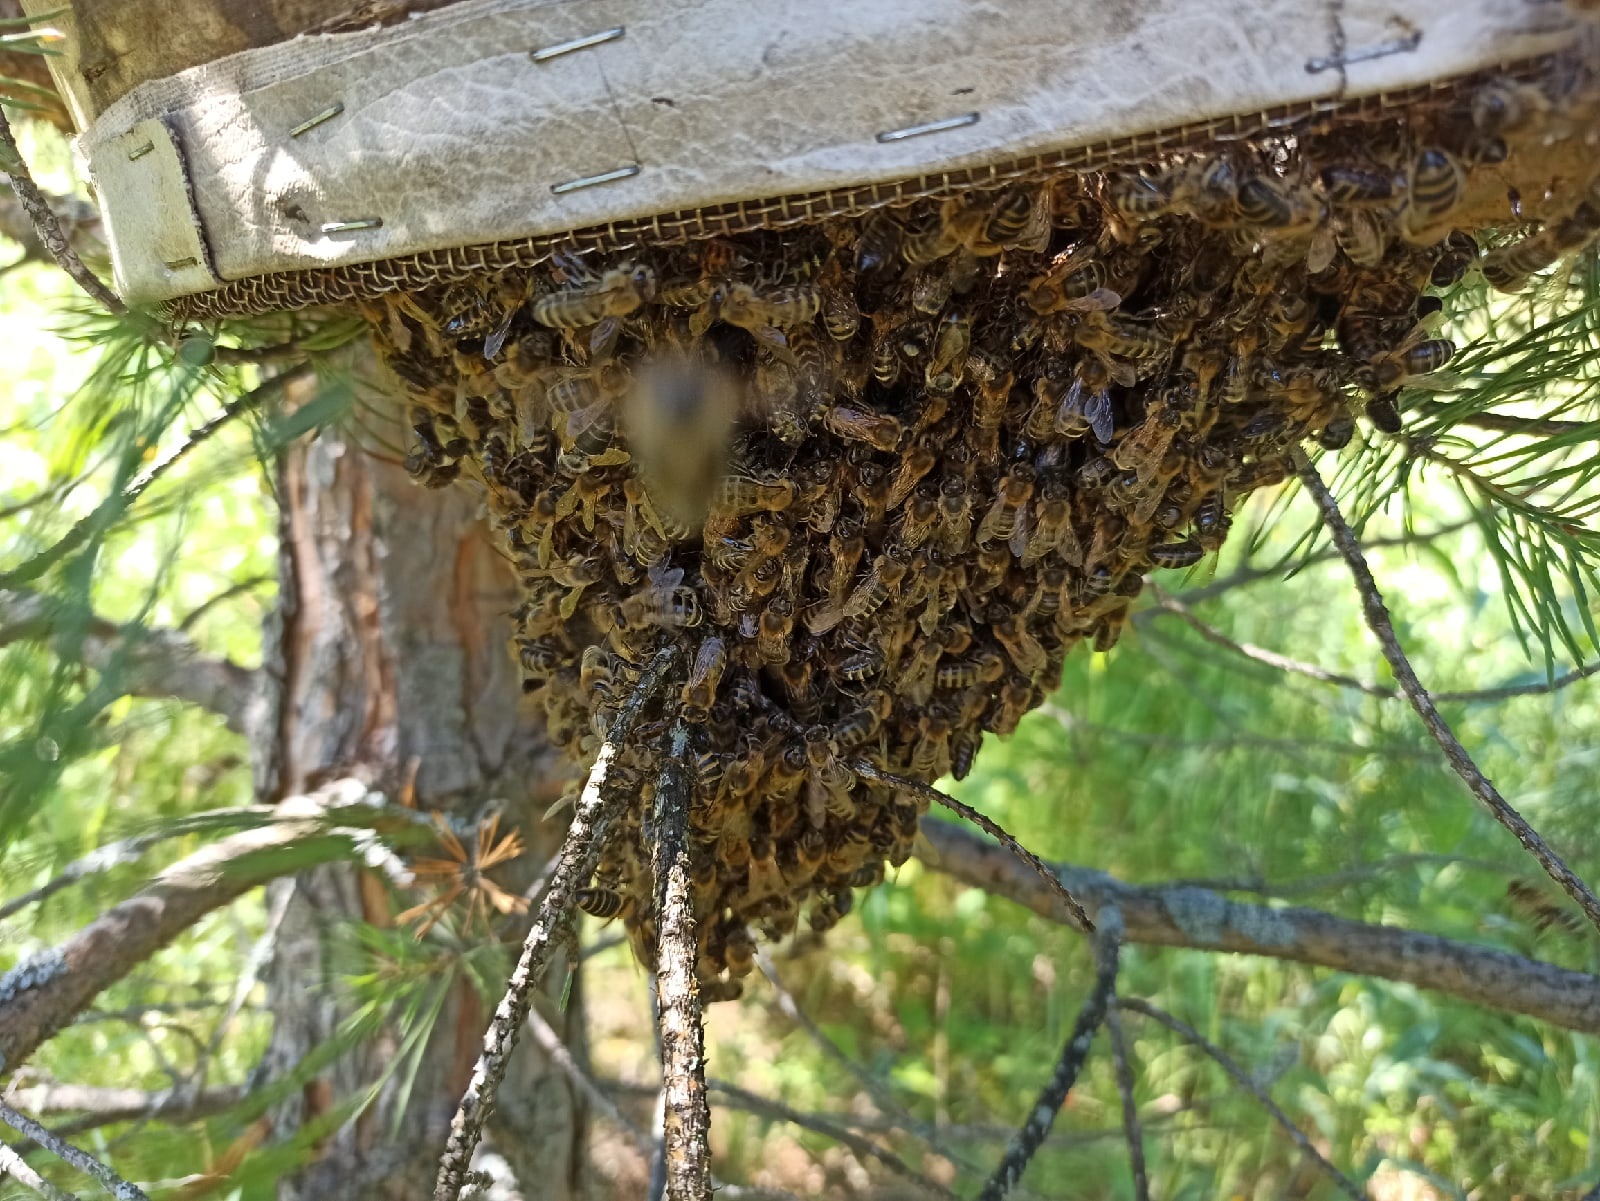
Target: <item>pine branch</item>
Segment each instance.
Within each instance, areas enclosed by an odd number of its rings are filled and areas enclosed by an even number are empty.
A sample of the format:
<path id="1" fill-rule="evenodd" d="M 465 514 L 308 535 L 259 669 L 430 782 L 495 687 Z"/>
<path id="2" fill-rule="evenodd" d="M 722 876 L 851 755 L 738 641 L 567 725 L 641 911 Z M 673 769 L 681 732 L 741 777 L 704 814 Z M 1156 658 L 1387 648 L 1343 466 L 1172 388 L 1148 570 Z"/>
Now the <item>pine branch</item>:
<path id="1" fill-rule="evenodd" d="M 168 823 L 158 830 L 105 844 L 66 865 L 59 873 L 44 884 L 0 906 L 0 921 L 8 918 L 25 908 L 43 902 L 58 892 L 87 877 L 135 861 L 154 845 L 199 831 L 213 831 L 224 825 L 261 826 L 273 821 L 274 810 L 268 805 L 197 813 Z"/>
<path id="2" fill-rule="evenodd" d="M 61 1189 L 43 1178 L 13 1149 L 7 1144 L 0 1142 L 0 1183 L 10 1177 L 49 1201 L 79 1201 L 76 1195 Z"/>
<path id="3" fill-rule="evenodd" d="M 1524 417 L 1493 412 L 1477 412 L 1455 419 L 1452 412 L 1454 406 L 1438 401 L 1429 401 L 1420 406 L 1421 411 L 1430 416 L 1452 420 L 1452 424 L 1469 426 L 1487 431 L 1517 434 L 1541 438 L 1562 436 L 1598 431 L 1596 423 L 1590 422 Z"/>
<path id="4" fill-rule="evenodd" d="M 1414 672 L 1398 640 L 1384 602 L 1363 555 L 1358 540 L 1341 513 L 1336 500 L 1302 451 L 1295 449 L 1295 462 L 1300 478 L 1322 513 L 1323 522 L 1349 567 L 1362 601 L 1363 613 L 1405 695 L 1463 783 L 1518 840 L 1560 886 L 1578 903 L 1593 924 L 1600 929 L 1600 900 L 1551 848 L 1535 830 L 1500 794 L 1478 768 L 1439 713 Z"/>
<path id="5" fill-rule="evenodd" d="M 1105 1018 L 1113 1054 L 1115 1072 L 1122 1112 L 1124 1133 L 1128 1149 L 1135 1201 L 1150 1201 L 1149 1183 L 1144 1153 L 1143 1134 L 1134 1093 L 1134 1079 L 1120 1015 L 1114 1001 Z"/>
<path id="6" fill-rule="evenodd" d="M 1053 1072 L 1021 1129 L 1011 1142 L 997 1168 L 979 1195 L 979 1201 L 999 1201 L 1019 1182 L 1029 1162 L 1046 1137 L 1086 1061 L 1096 1032 L 1104 1020 L 1115 988 L 1123 922 L 1114 906 L 1100 909 L 1095 941 L 1096 978 Z"/>
<path id="7" fill-rule="evenodd" d="M 1126 942 L 1263 956 L 1415 985 L 1492 1009 L 1522 1014 L 1578 1032 L 1600 1035 L 1600 978 L 1506 952 L 1400 928 L 1351 921 L 1309 908 L 1254 906 L 1201 888 L 1129 884 L 1096 870 L 1067 865 L 1053 867 L 1091 911 L 1115 904 L 1124 920 Z M 922 829 L 934 856 L 926 865 L 970 885 L 1011 900 L 1052 921 L 1076 926 L 1058 895 L 1002 849 L 950 823 L 924 819 Z"/>
<path id="8" fill-rule="evenodd" d="M 49 203 L 35 183 L 18 147 L 8 118 L 0 106 L 0 171 L 4 171 L 18 200 L 28 215 L 40 240 L 53 259 L 88 295 L 110 313 L 120 316 L 128 311 L 122 300 L 84 265 L 62 228 Z"/>
<path id="9" fill-rule="evenodd" d="M 882 771 L 865 759 L 851 761 L 850 768 L 861 777 L 924 797 L 932 803 L 948 808 L 999 840 L 1011 854 L 1031 870 L 1062 899 L 1081 932 L 1092 932 L 1095 926 L 1082 906 L 1057 875 L 1037 856 L 1023 847 L 1018 840 L 996 822 L 964 803 L 922 782 Z"/>
<path id="10" fill-rule="evenodd" d="M 258 673 L 227 660 L 203 656 L 192 640 L 178 632 L 110 621 L 72 604 L 26 589 L 0 589 L 0 647 L 19 641 L 50 642 L 61 655 L 72 655 L 95 672 L 112 675 L 123 696 L 178 699 L 220 715 L 236 733 L 247 733 L 251 712 L 261 703 Z"/>
<path id="11" fill-rule="evenodd" d="M 612 795 L 604 792 L 610 769 L 651 697 L 663 686 L 679 652 L 671 645 L 660 649 L 622 704 L 591 768 L 538 913 L 525 939 L 520 957 L 483 1040 L 483 1048 L 451 1123 L 449 1138 L 439 1164 L 434 1193 L 435 1201 L 456 1201 L 468 1181 L 471 1159 L 494 1103 L 531 1004 L 531 991 L 542 982 L 561 932 L 570 923 L 578 888 L 584 884 L 599 856 L 616 804 Z"/>
<path id="12" fill-rule="evenodd" d="M 704 1080 L 704 1022 L 695 973 L 697 946 L 688 850 L 688 826 L 691 780 L 687 767 L 689 752 L 687 724 L 680 720 L 672 731 L 668 753 L 662 759 L 656 793 L 652 869 L 656 885 L 658 1014 L 661 1037 L 664 1107 L 664 1143 L 668 1201 L 709 1201 L 709 1143 L 710 1115 Z"/>
<path id="13" fill-rule="evenodd" d="M 0 1121 L 31 1139 L 73 1167 L 92 1177 L 117 1201 L 148 1201 L 147 1196 L 138 1188 L 120 1177 L 108 1166 L 52 1133 L 43 1126 L 0 1101 Z"/>
<path id="14" fill-rule="evenodd" d="M 67 1124 L 82 1130 L 128 1121 L 149 1119 L 183 1123 L 224 1112 L 246 1098 L 247 1090 L 242 1086 L 219 1086 L 196 1093 L 186 1089 L 168 1089 L 150 1092 L 139 1089 L 56 1083 L 19 1087 L 4 1094 L 5 1101 L 29 1112 L 40 1115 L 75 1115 L 77 1120 Z"/>
<path id="15" fill-rule="evenodd" d="M 1353 1201 L 1369 1201 L 1368 1194 L 1317 1151 L 1308 1138 L 1237 1063 L 1187 1024 L 1144 1001 L 1118 997 L 1117 1004 L 1120 1009 L 1138 1013 L 1162 1024 L 1199 1049 L 1214 1061 L 1243 1089 L 1251 1094 L 1298 1146 L 1302 1153 L 1314 1162 Z"/>
<path id="16" fill-rule="evenodd" d="M 136 894 L 110 909 L 58 946 L 28 958 L 0 978 L 0 1057 L 12 1070 L 26 1060 L 38 1046 L 67 1025 L 102 992 L 208 914 L 270 880 L 366 851 L 374 835 L 369 826 L 397 813 L 372 803 L 364 783 L 343 778 L 308 796 L 287 798 L 277 806 L 279 820 L 213 843 L 164 870 Z"/>

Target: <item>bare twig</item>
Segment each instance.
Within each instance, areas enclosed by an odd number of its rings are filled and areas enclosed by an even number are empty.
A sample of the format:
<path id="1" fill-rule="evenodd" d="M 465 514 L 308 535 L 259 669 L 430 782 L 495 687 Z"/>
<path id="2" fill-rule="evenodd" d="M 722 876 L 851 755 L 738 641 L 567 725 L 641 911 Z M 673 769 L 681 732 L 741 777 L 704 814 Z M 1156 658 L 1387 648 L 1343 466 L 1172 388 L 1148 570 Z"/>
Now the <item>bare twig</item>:
<path id="1" fill-rule="evenodd" d="M 66 1136 L 109 1125 L 136 1120 L 157 1120 L 180 1124 L 221 1113 L 243 1101 L 247 1090 L 241 1086 L 221 1086 L 198 1093 L 176 1088 L 152 1092 L 139 1089 L 53 1083 L 16 1088 L 4 1096 L 4 1101 L 35 1115 L 77 1115 L 57 1124 L 57 1133 Z"/>
<path id="2" fill-rule="evenodd" d="M 657 985 L 662 1054 L 665 1157 L 668 1201 L 709 1201 L 709 1113 L 704 1076 L 704 1023 L 695 972 L 697 947 L 688 854 L 688 821 L 691 781 L 687 768 L 689 727 L 680 720 L 672 731 L 668 753 L 662 758 L 655 800 L 655 842 L 652 858 L 658 926 Z"/>
<path id="3" fill-rule="evenodd" d="M 841 1066 L 855 1080 L 866 1089 L 879 1109 L 886 1117 L 889 1128 L 903 1130 L 923 1142 L 937 1155 L 958 1167 L 977 1172 L 976 1165 L 962 1157 L 954 1156 L 948 1148 L 950 1140 L 939 1129 L 918 1120 L 901 1106 L 886 1083 L 869 1071 L 848 1055 L 802 1010 L 796 999 L 783 985 L 771 956 L 763 946 L 757 953 L 757 966 L 774 991 L 780 1011 L 804 1031 L 823 1052 Z"/>
<path id="4" fill-rule="evenodd" d="M 1018 840 L 992 819 L 973 808 L 929 785 L 909 778 L 882 771 L 865 759 L 851 761 L 849 766 L 861 777 L 925 797 L 932 803 L 946 807 L 1000 841 L 1013 855 L 1035 873 L 1062 899 L 1080 931 L 1091 932 L 1095 926 L 1078 900 L 1056 874 L 1036 855 L 1022 846 Z"/>
<path id="5" fill-rule="evenodd" d="M 50 1201 L 79 1201 L 76 1196 L 61 1189 L 43 1178 L 10 1146 L 0 1142 L 0 1182 L 12 1178 Z"/>
<path id="6" fill-rule="evenodd" d="M 1401 689 L 1374 683 L 1327 670 L 1317 665 L 1298 660 L 1250 643 L 1236 641 L 1204 621 L 1177 597 L 1154 587 L 1152 591 L 1159 610 L 1175 614 L 1208 641 L 1242 657 L 1285 672 L 1355 690 L 1382 699 L 1400 699 L 1406 695 Z M 1506 686 L 1500 688 L 1436 692 L 1432 694 L 1434 701 L 1484 703 L 1526 696 L 1549 694 L 1600 673 L 1600 662 L 1580 666 L 1544 683 Z"/>
<path id="7" fill-rule="evenodd" d="M 531 992 L 542 981 L 561 931 L 570 922 L 577 892 L 597 861 L 614 808 L 605 789 L 610 769 L 651 696 L 662 686 L 677 655 L 676 647 L 668 645 L 658 652 L 621 706 L 591 768 L 539 912 L 526 937 L 519 960 L 484 1037 L 484 1046 L 454 1117 L 436 1180 L 434 1201 L 455 1201 L 467 1181 L 471 1158 L 481 1136 L 531 1004 Z"/>
<path id="8" fill-rule="evenodd" d="M 1119 1012 L 1114 1003 L 1106 1014 L 1106 1023 L 1113 1054 L 1115 1072 L 1121 1104 L 1124 1132 L 1128 1149 L 1135 1201 L 1150 1201 L 1148 1177 L 1144 1153 L 1143 1134 L 1134 1093 L 1134 1078 Z"/>
<path id="9" fill-rule="evenodd" d="M 1157 587 L 1151 587 L 1159 607 L 1178 616 L 1206 640 L 1249 660 L 1286 672 L 1360 691 L 1366 694 L 1391 699 L 1398 695 L 1397 691 L 1322 668 L 1249 643 L 1238 642 L 1206 623 L 1181 601 Z"/>
<path id="10" fill-rule="evenodd" d="M 1085 1001 L 1049 1081 L 1041 1091 L 1026 1121 L 1011 1141 L 998 1166 L 979 1195 L 979 1201 L 1000 1201 L 1020 1180 L 1029 1162 L 1048 1134 L 1088 1056 L 1096 1031 L 1104 1020 L 1115 988 L 1122 931 L 1122 918 L 1114 906 L 1101 909 L 1095 943 L 1096 976 L 1089 995 Z"/>
<path id="11" fill-rule="evenodd" d="M 1259 955 L 1408 983 L 1493 1009 L 1519 1013 L 1577 1031 L 1600 1035 L 1600 977 L 1505 952 L 1394 927 L 1351 921 L 1310 908 L 1250 905 L 1202 888 L 1128 884 L 1100 871 L 1067 865 L 1054 866 L 1091 911 L 1112 903 L 1122 912 L 1127 942 Z M 927 865 L 967 884 L 1013 900 L 1048 919 L 1070 925 L 1073 920 L 1057 894 L 1001 848 L 950 823 L 925 819 L 921 827 L 934 856 Z"/>
<path id="12" fill-rule="evenodd" d="M 1325 526 L 1348 565 L 1361 598 L 1364 615 L 1403 692 L 1469 791 L 1512 833 L 1548 874 L 1576 901 L 1595 926 L 1600 930 L 1600 900 L 1481 772 L 1436 709 L 1400 645 L 1384 602 L 1364 557 L 1356 535 L 1345 520 L 1334 497 L 1302 450 L 1295 450 L 1295 461 L 1302 483 L 1318 505 Z"/>
<path id="13" fill-rule="evenodd" d="M 1320 1167 L 1344 1193 L 1355 1201 L 1368 1201 L 1368 1194 L 1347 1177 L 1318 1151 L 1306 1136 L 1241 1067 L 1224 1052 L 1182 1021 L 1142 1000 L 1127 998 L 1117 998 L 1118 1007 L 1150 1018 L 1165 1026 L 1199 1049 L 1219 1065 L 1239 1086 L 1252 1095 L 1285 1131 L 1305 1155 Z"/>
<path id="14" fill-rule="evenodd" d="M 580 1066 L 561 1037 L 535 1006 L 530 1008 L 527 1019 L 531 1035 L 544 1053 L 582 1094 L 589 1105 L 620 1130 L 632 1143 L 641 1156 L 648 1161 L 653 1151 L 653 1143 L 649 1136 L 624 1115 L 614 1101 Z"/>
<path id="15" fill-rule="evenodd" d="M 0 1121 L 28 1137 L 76 1169 L 92 1177 L 110 1194 L 119 1201 L 149 1201 L 142 1190 L 122 1179 L 108 1166 L 52 1133 L 43 1126 L 0 1101 Z"/>
<path id="16" fill-rule="evenodd" d="M 35 183 L 18 147 L 8 118 L 0 108 L 0 170 L 5 173 L 12 189 L 29 217 L 40 240 L 53 259 L 87 294 L 109 312 L 116 315 L 125 314 L 127 310 L 122 300 L 84 265 L 62 228 L 49 203 Z"/>
<path id="17" fill-rule="evenodd" d="M 955 1195 L 949 1189 L 918 1172 L 893 1152 L 837 1123 L 819 1115 L 801 1113 L 777 1101 L 762 1097 L 731 1083 L 710 1079 L 707 1086 L 710 1091 L 726 1097 L 748 1112 L 785 1122 L 822 1134 L 848 1148 L 858 1156 L 875 1160 L 894 1173 L 915 1184 L 927 1192 L 950 1201 L 956 1201 Z"/>

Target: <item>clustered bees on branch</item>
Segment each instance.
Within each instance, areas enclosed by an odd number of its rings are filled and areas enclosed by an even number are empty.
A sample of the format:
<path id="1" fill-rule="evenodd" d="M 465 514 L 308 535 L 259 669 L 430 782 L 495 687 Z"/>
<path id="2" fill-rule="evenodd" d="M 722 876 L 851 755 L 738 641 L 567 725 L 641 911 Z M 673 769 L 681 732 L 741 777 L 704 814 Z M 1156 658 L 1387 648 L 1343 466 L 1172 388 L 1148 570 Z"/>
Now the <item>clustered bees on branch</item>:
<path id="1" fill-rule="evenodd" d="M 646 838 L 653 764 L 674 719 L 695 724 L 692 866 L 703 994 L 734 997 L 752 963 L 754 929 L 775 940 L 795 930 L 802 911 L 820 934 L 850 909 L 853 893 L 909 857 L 926 802 L 860 777 L 852 761 L 922 781 L 968 773 L 985 730 L 1005 735 L 1059 683 L 1063 657 L 1078 642 L 1111 649 L 1149 570 L 1190 567 L 1223 543 L 1234 507 L 1254 489 L 1284 480 L 1297 442 L 1345 447 L 1362 413 L 1382 433 L 1399 432 L 1398 389 L 1448 362 L 1453 345 L 1431 334 L 1436 297 L 1473 267 L 1507 290 L 1600 232 L 1600 196 L 1592 184 L 1559 220 L 1486 256 L 1453 219 L 1471 173 L 1506 159 L 1508 136 L 1547 116 L 1552 100 L 1535 85 L 1499 81 L 1421 130 L 1399 118 L 1347 133 L 1243 144 L 1132 169 L 1072 174 L 778 232 L 764 231 L 590 264 L 566 255 L 539 269 L 401 295 L 369 311 L 385 358 L 411 396 L 411 473 L 433 487 L 466 473 L 482 478 L 492 519 L 523 582 L 515 650 L 555 744 L 586 760 L 662 639 L 681 642 L 683 675 L 620 761 L 633 800 L 580 902 L 592 914 L 623 917 L 646 960 L 655 946 Z"/>

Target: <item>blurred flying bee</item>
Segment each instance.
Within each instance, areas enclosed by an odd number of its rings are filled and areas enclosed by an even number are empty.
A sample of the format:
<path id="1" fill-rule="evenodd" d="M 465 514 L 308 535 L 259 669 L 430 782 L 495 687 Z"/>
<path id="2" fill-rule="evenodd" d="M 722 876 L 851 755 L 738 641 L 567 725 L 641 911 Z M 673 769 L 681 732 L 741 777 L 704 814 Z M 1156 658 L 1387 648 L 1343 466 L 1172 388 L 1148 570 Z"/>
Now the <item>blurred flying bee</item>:
<path id="1" fill-rule="evenodd" d="M 639 478 L 657 511 L 680 526 L 695 527 L 703 523 L 719 484 L 724 476 L 730 438 L 739 407 L 737 385 L 729 374 L 706 363 L 672 356 L 649 363 L 637 373 L 634 386 L 623 395 L 622 426 Z"/>

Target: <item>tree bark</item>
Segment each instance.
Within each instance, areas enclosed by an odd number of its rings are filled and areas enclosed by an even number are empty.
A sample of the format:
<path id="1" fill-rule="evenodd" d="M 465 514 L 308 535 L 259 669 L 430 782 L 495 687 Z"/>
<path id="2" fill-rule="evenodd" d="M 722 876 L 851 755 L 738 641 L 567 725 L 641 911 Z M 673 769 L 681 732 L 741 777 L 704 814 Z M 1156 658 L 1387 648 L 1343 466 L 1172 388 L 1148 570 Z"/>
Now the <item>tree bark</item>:
<path id="1" fill-rule="evenodd" d="M 492 800 L 501 806 L 503 830 L 521 830 L 529 850 L 500 879 L 509 888 L 522 889 L 560 845 L 562 830 L 540 819 L 560 790 L 560 777 L 532 722 L 520 709 L 520 676 L 507 654 L 515 581 L 490 544 L 469 486 L 427 492 L 361 444 L 378 436 L 330 431 L 286 454 L 279 473 L 281 601 L 264 659 L 276 711 L 257 736 L 258 790 L 264 799 L 291 794 L 329 774 L 362 773 L 392 798 L 414 791 L 416 807 L 470 818 Z M 454 988 L 426 1046 L 408 1101 L 390 1083 L 366 1111 L 323 1142 L 315 1162 L 279 1184 L 284 1201 L 426 1197 L 451 1116 L 474 1061 L 491 1008 L 464 982 Z M 265 1062 L 271 1076 L 282 1076 L 333 1035 L 352 1009 L 340 977 L 362 967 L 350 958 L 352 924 L 393 925 L 393 913 L 421 896 L 393 900 L 377 878 L 336 864 L 273 885 L 293 890 L 266 982 L 276 1024 Z M 568 1080 L 535 1046 L 525 1044 L 512 1062 L 488 1139 L 509 1164 L 527 1201 L 567 1201 L 580 1193 L 585 1113 Z M 333 1109 L 379 1078 L 398 1050 L 401 1032 L 393 1029 L 339 1059 L 271 1116 L 279 1138 Z M 582 1043 L 576 990 L 560 1019 L 568 1045 Z M 550 991 L 558 995 L 567 979 L 564 963 L 551 973 Z M 398 445 L 398 430 L 388 429 L 383 440 Z"/>

